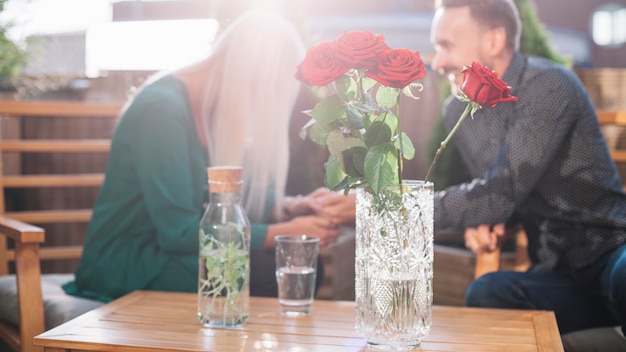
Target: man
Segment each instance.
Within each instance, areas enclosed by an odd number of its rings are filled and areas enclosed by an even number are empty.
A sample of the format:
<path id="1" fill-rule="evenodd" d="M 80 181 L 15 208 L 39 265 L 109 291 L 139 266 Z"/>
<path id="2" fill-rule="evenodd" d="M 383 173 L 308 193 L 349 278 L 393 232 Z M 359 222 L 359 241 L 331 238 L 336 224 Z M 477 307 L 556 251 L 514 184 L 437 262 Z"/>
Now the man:
<path id="1" fill-rule="evenodd" d="M 492 251 L 496 246 L 496 235 L 504 235 L 505 224 L 522 223 L 528 236 L 532 268 L 527 272 L 495 272 L 476 279 L 465 295 L 469 306 L 524 309 L 554 310 L 561 334 L 590 328 L 624 324 L 626 315 L 626 198 L 617 169 L 609 154 L 588 95 L 575 74 L 544 59 L 524 57 L 519 51 L 520 24 L 518 12 L 512 0 L 438 0 L 430 37 L 437 51 L 432 62 L 432 68 L 449 77 L 453 87 L 462 84 L 462 67 L 475 61 L 491 68 L 513 88 L 512 94 L 520 101 L 482 108 L 473 119 L 463 123 L 455 136 L 458 148 L 473 177 L 471 182 L 449 188 L 435 195 L 435 224 L 437 228 L 464 226 L 466 246 L 477 253 Z M 452 128 L 466 105 L 453 97 L 446 102 L 444 121 L 448 129 Z"/>

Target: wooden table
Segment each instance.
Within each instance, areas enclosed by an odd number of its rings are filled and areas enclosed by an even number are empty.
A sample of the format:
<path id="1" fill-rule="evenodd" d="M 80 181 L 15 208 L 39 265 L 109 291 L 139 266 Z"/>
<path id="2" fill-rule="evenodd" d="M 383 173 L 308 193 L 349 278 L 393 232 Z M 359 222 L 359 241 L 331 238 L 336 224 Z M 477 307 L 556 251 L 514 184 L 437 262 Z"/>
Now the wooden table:
<path id="1" fill-rule="evenodd" d="M 214 351 L 218 352 L 239 351 L 287 351 L 291 352 L 320 351 L 367 351 L 366 342 L 356 334 L 354 326 L 354 302 L 315 300 L 311 316 L 292 318 L 281 316 L 278 312 L 278 303 L 276 298 L 251 298 L 251 314 L 246 326 L 238 329 L 218 329 L 204 328 L 196 318 L 196 294 L 137 291 L 35 337 L 34 344 L 56 352 L 74 350 L 105 351 Z M 442 306 L 434 306 L 433 311 L 433 324 L 430 334 L 422 343 L 420 351 L 516 351 L 564 351 L 553 312 L 483 309 Z"/>

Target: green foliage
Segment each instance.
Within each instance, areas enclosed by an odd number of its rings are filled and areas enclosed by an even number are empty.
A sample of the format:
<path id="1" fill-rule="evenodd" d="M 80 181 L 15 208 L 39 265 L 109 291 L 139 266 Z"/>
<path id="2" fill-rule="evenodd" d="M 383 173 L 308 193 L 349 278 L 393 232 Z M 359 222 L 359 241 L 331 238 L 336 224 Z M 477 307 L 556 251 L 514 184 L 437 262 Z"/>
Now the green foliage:
<path id="1" fill-rule="evenodd" d="M 222 310 L 235 314 L 237 322 L 242 321 L 247 317 L 246 313 L 240 310 L 240 300 L 243 295 L 249 269 L 249 259 L 248 252 L 244 245 L 244 230 L 239 224 L 229 223 L 224 226 L 217 226 L 212 230 L 219 232 L 221 236 L 239 238 L 239 241 L 222 242 L 214 235 L 206 233 L 201 227 L 199 231 L 200 249 L 201 277 L 199 281 L 199 291 L 202 300 L 210 299 L 211 311 Z M 218 307 L 221 303 L 225 307 Z"/>
<path id="2" fill-rule="evenodd" d="M 25 50 L 21 48 L 8 38 L 6 35 L 7 26 L 0 26 L 0 86 L 9 86 L 12 79 L 14 79 L 19 73 L 26 61 L 26 55 Z M 0 12 L 3 11 L 6 0 L 0 0 Z"/>
<path id="3" fill-rule="evenodd" d="M 387 186 L 399 182 L 403 160 L 414 158 L 415 149 L 409 137 L 400 130 L 399 109 L 399 101 L 402 94 L 414 99 L 413 90 L 421 90 L 421 85 L 414 83 L 403 89 L 382 86 L 372 79 L 365 77 L 363 72 L 353 69 L 351 73 L 333 82 L 336 93 L 323 99 L 308 113 L 313 119 L 304 126 L 301 134 L 302 138 L 308 133 L 311 140 L 328 147 L 330 156 L 326 164 L 325 184 L 331 189 L 348 191 L 353 188 L 366 187 L 376 195 Z"/>
<path id="4" fill-rule="evenodd" d="M 514 0 L 515 3 L 518 8 L 522 24 L 522 30 L 520 44 L 520 51 L 526 55 L 542 57 L 566 66 L 571 66 L 571 59 L 556 53 L 549 43 L 549 37 L 544 25 L 540 21 L 537 15 L 535 6 L 532 0 Z"/>
<path id="5" fill-rule="evenodd" d="M 0 82 L 4 83 L 8 83 L 20 73 L 21 68 L 25 62 L 25 55 L 23 50 L 5 36 L 4 30 L 0 30 Z"/>

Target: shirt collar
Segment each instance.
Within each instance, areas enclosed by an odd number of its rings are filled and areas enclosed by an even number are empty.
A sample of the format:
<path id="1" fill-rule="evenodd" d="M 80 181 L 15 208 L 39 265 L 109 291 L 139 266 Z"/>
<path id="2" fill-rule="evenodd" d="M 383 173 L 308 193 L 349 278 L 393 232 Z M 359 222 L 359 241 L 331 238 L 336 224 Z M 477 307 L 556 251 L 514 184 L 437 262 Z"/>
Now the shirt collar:
<path id="1" fill-rule="evenodd" d="M 504 73 L 500 78 L 504 81 L 510 86 L 514 88 L 519 86 L 522 80 L 522 76 L 525 70 L 526 64 L 526 59 L 524 55 L 518 51 L 514 55 L 508 67 Z"/>

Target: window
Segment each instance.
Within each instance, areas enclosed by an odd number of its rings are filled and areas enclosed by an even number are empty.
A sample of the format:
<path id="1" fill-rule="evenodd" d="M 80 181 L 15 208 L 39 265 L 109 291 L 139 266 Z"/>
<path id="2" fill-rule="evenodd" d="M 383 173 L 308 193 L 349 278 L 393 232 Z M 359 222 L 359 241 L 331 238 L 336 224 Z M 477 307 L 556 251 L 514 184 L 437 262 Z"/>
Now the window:
<path id="1" fill-rule="evenodd" d="M 152 70 L 156 71 L 176 68 L 190 63 L 207 54 L 218 30 L 218 24 L 216 20 L 210 19 L 193 19 L 189 20 L 162 20 L 144 21 L 110 22 L 90 26 L 86 33 L 86 72 L 89 77 L 97 77 L 102 71 L 120 70 Z"/>
<path id="2" fill-rule="evenodd" d="M 619 46 L 626 43 L 626 6 L 619 4 L 608 4 L 600 6 L 593 14 L 592 21 L 592 36 L 595 43 L 601 46 Z"/>

